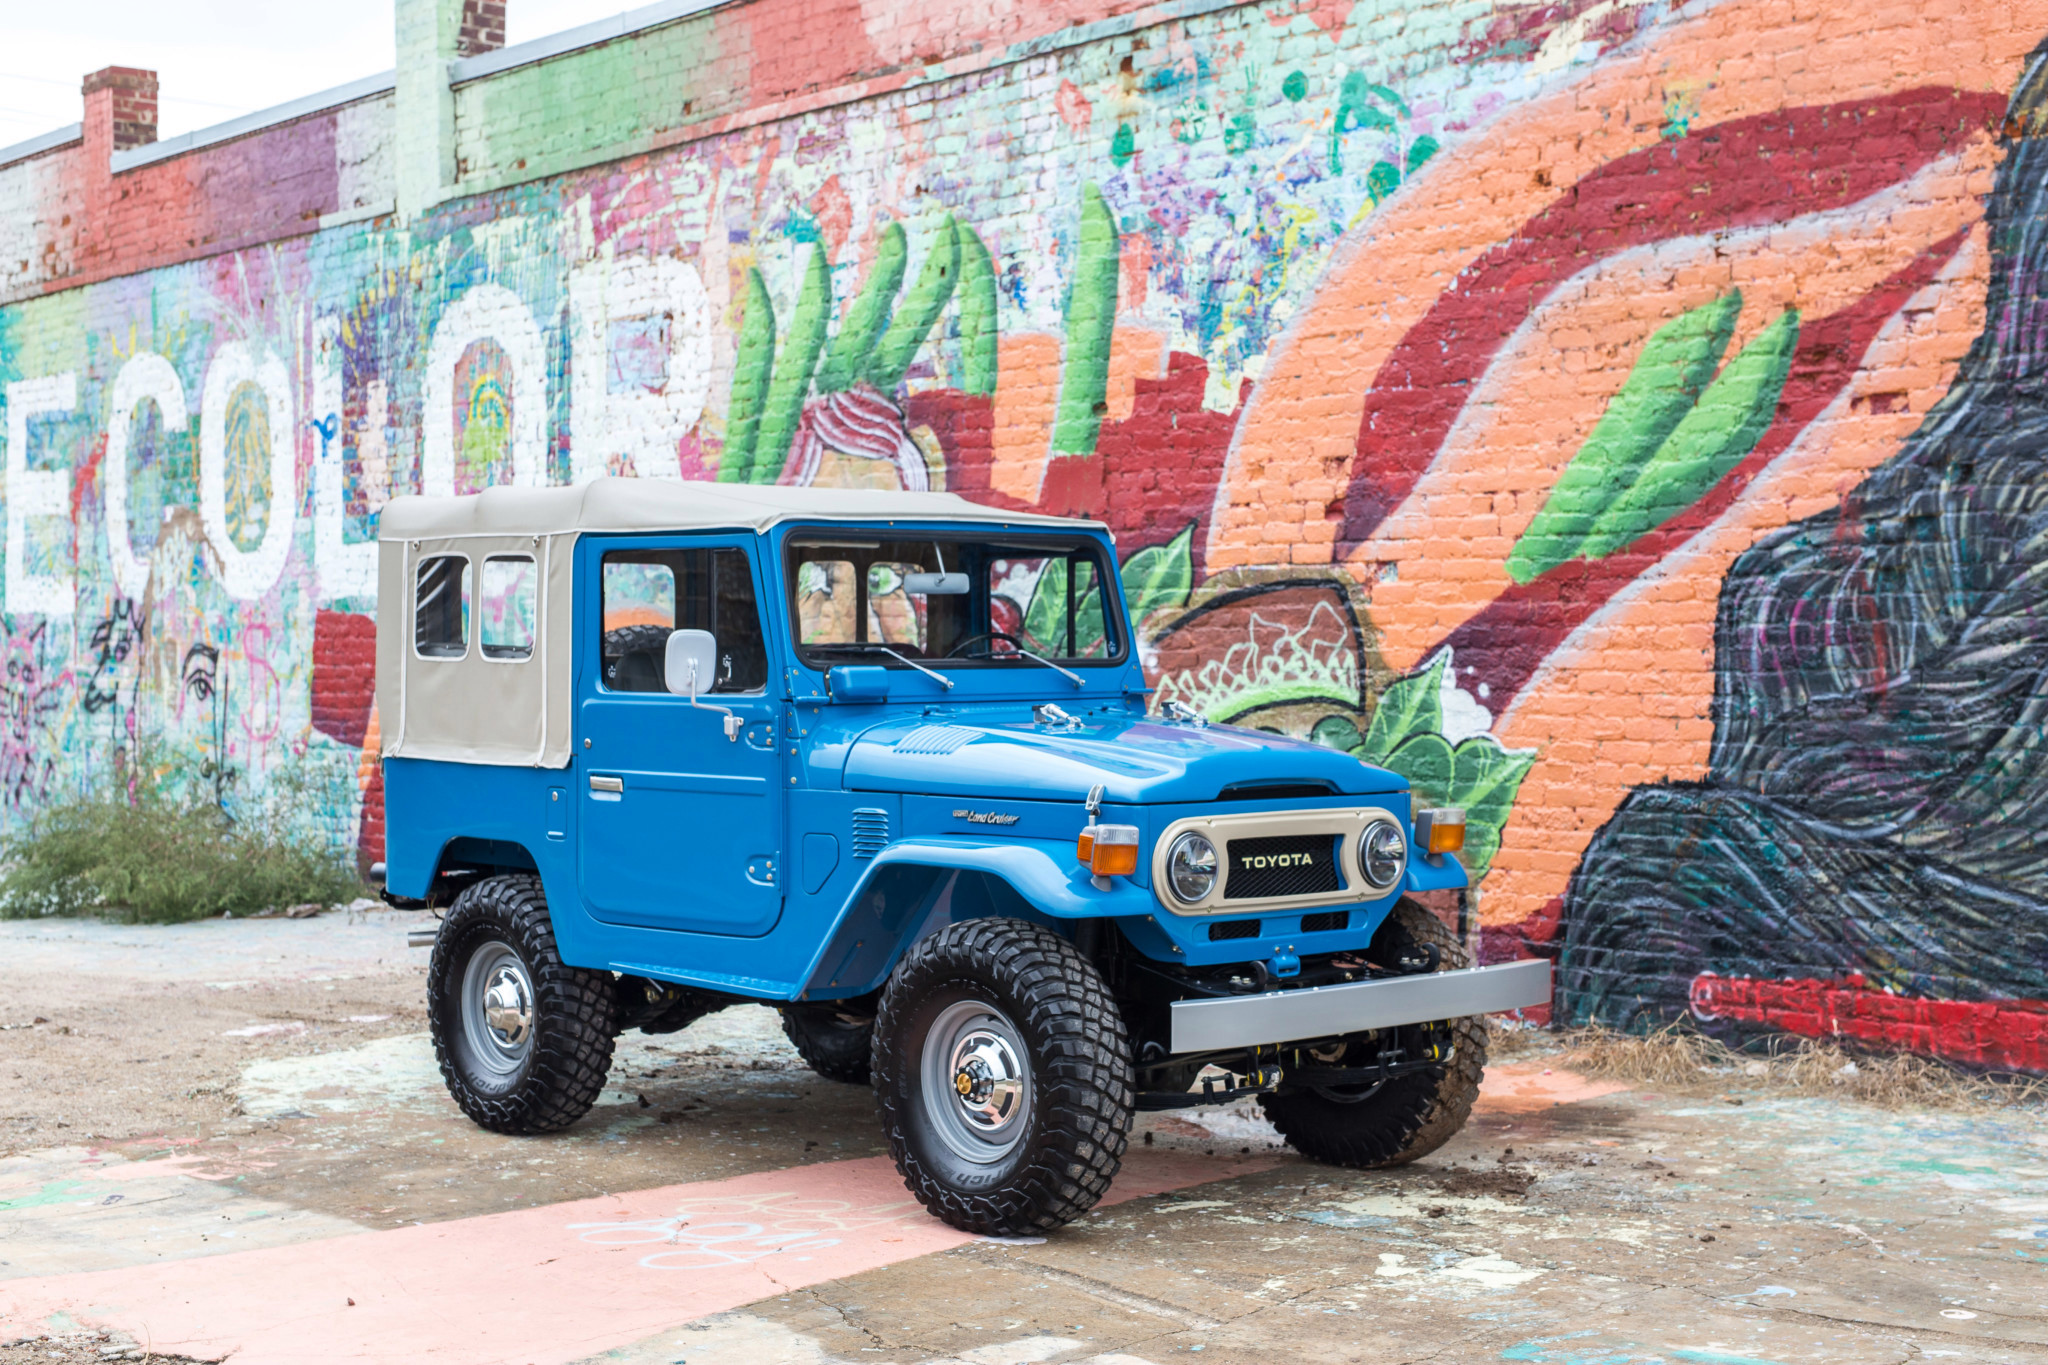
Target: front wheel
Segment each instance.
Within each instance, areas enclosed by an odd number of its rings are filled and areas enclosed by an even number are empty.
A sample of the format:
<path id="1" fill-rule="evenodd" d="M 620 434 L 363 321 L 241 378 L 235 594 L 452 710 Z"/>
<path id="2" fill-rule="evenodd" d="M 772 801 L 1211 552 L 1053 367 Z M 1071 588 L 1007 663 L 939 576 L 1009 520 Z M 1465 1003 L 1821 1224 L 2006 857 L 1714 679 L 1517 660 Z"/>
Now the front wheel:
<path id="1" fill-rule="evenodd" d="M 429 1019 L 437 1060 L 452 1097 L 472 1120 L 487 1130 L 510 1134 L 538 1134 L 564 1129 L 586 1114 L 600 1094 L 612 1060 L 615 985 L 609 973 L 569 967 L 560 960 L 539 878 L 501 875 L 477 882 L 459 895 L 439 929 L 428 973 Z"/>
<path id="2" fill-rule="evenodd" d="M 1056 933 L 1020 920 L 988 918 L 950 926 L 919 943 L 896 968 L 881 998 L 875 1023 L 872 1070 L 885 1132 L 906 1185 L 935 1216 L 961 1230 L 988 1235 L 1017 1235 L 1057 1228 L 1089 1210 L 1108 1189 L 1127 1146 L 1135 1094 L 1131 1050 L 1119 1010 L 1092 964 Z"/>
<path id="3" fill-rule="evenodd" d="M 1463 1127 L 1476 1100 L 1486 1061 L 1486 1027 L 1483 1017 L 1451 1019 L 1433 1030 L 1448 1043 L 1440 1063 L 1369 1087 L 1286 1090 L 1258 1097 L 1262 1110 L 1292 1147 L 1316 1162 L 1356 1168 L 1384 1168 L 1410 1163 L 1442 1146 Z M 1376 960 L 1414 959 L 1418 952 L 1436 949 L 1437 971 L 1468 967 L 1469 955 L 1453 934 L 1423 906 L 1403 898 L 1376 937 L 1369 954 Z M 1379 1045 L 1371 1040 L 1348 1040 L 1334 1058 L 1336 1064 L 1369 1065 Z"/>

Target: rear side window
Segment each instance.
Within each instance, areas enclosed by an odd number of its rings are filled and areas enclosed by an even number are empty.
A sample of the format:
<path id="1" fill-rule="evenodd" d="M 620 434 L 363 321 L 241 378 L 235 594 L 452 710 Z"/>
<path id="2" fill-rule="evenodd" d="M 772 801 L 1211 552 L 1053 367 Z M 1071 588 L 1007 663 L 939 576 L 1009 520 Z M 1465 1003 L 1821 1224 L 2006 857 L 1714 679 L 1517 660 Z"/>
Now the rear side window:
<path id="1" fill-rule="evenodd" d="M 484 560 L 479 593 L 481 650 L 487 659 L 517 662 L 531 657 L 534 648 L 537 587 L 536 563 L 530 556 L 496 556 Z"/>
<path id="2" fill-rule="evenodd" d="M 739 693 L 762 689 L 767 681 L 767 655 L 750 564 L 744 551 L 734 548 L 707 549 L 617 551 L 604 555 L 601 567 L 601 673 L 603 684 L 610 691 L 666 693 L 664 670 L 668 634 L 677 629 L 706 629 L 716 637 L 718 663 L 711 693 Z"/>
<path id="3" fill-rule="evenodd" d="M 424 559 L 419 566 L 416 579 L 415 650 L 422 659 L 453 660 L 466 656 L 470 607 L 470 564 L 466 556 L 445 555 Z"/>

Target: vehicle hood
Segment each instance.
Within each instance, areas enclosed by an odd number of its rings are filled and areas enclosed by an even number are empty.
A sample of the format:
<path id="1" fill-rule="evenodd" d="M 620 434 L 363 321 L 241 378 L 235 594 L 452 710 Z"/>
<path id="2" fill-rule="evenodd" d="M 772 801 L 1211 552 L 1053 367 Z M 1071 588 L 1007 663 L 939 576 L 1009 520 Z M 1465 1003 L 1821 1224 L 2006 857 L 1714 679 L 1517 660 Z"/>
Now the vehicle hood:
<path id="1" fill-rule="evenodd" d="M 885 723 L 863 732 L 850 746 L 842 778 L 847 789 L 999 799 L 1080 800 L 1098 783 L 1113 803 L 1162 803 L 1215 800 L 1227 787 L 1325 783 L 1335 794 L 1383 794 L 1408 790 L 1405 778 L 1323 746 L 1261 731 L 1218 725 L 1202 727 L 1126 715 L 1083 715 L 1070 725 L 1042 725 L 1029 718 L 918 718 Z"/>

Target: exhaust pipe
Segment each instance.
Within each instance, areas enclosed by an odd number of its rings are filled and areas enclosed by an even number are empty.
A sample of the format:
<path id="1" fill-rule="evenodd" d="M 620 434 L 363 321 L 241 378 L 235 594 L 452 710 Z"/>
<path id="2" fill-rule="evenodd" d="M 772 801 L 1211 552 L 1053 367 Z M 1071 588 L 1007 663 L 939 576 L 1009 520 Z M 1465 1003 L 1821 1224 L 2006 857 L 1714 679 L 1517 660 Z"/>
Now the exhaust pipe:
<path id="1" fill-rule="evenodd" d="M 432 928 L 412 929 L 407 932 L 407 948 L 430 948 L 434 946 L 438 935 L 438 927 Z"/>

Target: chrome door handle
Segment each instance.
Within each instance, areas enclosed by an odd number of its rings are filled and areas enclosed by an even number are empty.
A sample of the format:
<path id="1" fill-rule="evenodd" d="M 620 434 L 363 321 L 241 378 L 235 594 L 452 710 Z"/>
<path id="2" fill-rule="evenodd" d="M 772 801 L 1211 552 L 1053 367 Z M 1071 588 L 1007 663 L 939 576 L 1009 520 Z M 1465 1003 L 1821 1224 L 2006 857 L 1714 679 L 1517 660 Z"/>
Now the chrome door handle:
<path id="1" fill-rule="evenodd" d="M 592 775 L 589 779 L 589 788 L 593 791 L 613 793 L 622 793 L 624 789 L 622 777 Z"/>

